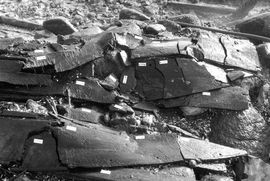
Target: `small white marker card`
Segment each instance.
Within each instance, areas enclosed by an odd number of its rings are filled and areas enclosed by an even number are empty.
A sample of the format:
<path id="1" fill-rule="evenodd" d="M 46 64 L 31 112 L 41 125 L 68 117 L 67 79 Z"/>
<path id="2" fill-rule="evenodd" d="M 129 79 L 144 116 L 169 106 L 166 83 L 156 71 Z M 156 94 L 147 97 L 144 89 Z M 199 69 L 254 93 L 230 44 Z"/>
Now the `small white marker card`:
<path id="1" fill-rule="evenodd" d="M 38 61 L 41 60 L 45 60 L 46 58 L 46 56 L 40 56 L 36 57 L 37 62 Z"/>
<path id="2" fill-rule="evenodd" d="M 211 96 L 211 92 L 202 92 L 202 95 L 207 96 Z"/>
<path id="3" fill-rule="evenodd" d="M 78 85 L 85 86 L 85 82 L 77 80 L 76 83 Z"/>
<path id="4" fill-rule="evenodd" d="M 33 143 L 38 144 L 43 144 L 43 140 L 41 139 L 35 139 L 34 138 Z"/>
<path id="5" fill-rule="evenodd" d="M 160 59 L 159 64 L 168 64 L 168 60 L 161 60 Z"/>
<path id="6" fill-rule="evenodd" d="M 136 35 L 135 35 L 134 38 L 140 40 L 144 39 L 140 36 Z"/>
<path id="7" fill-rule="evenodd" d="M 119 109 L 123 109 L 123 107 L 119 105 L 114 105 L 115 108 Z"/>
<path id="8" fill-rule="evenodd" d="M 138 135 L 140 136 L 135 136 L 136 141 L 137 140 L 140 140 L 145 139 L 145 136 L 143 135 Z"/>
<path id="9" fill-rule="evenodd" d="M 67 125 L 66 128 L 68 130 L 76 132 L 77 130 L 77 128 L 72 126 Z"/>
<path id="10" fill-rule="evenodd" d="M 118 81 L 117 80 L 113 75 L 109 75 L 109 78 L 114 82 Z"/>
<path id="11" fill-rule="evenodd" d="M 109 170 L 103 170 L 103 168 L 100 172 L 100 173 L 110 175 L 111 173 L 111 171 Z"/>
<path id="12" fill-rule="evenodd" d="M 124 74 L 122 83 L 125 84 L 127 83 L 128 77 L 129 76 L 125 75 Z"/>
<path id="13" fill-rule="evenodd" d="M 143 67 L 147 66 L 146 62 L 139 62 L 138 65 L 139 66 Z"/>
<path id="14" fill-rule="evenodd" d="M 44 50 L 35 50 L 34 53 L 44 53 Z"/>
<path id="15" fill-rule="evenodd" d="M 91 113 L 91 110 L 86 108 L 81 108 L 81 111 Z"/>

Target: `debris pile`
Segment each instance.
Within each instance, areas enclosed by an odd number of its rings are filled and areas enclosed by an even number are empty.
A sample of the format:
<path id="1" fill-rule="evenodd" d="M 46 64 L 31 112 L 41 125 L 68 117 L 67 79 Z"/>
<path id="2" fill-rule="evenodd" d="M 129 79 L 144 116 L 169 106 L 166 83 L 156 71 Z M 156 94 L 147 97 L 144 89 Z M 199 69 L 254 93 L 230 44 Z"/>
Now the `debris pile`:
<path id="1" fill-rule="evenodd" d="M 21 176 L 27 176 L 23 171 L 40 172 L 52 172 L 60 177 L 70 178 L 114 180 L 206 180 L 217 179 L 240 180 L 246 176 L 254 176 L 250 170 L 243 168 L 250 168 L 262 161 L 249 155 L 264 156 L 268 154 L 266 149 L 268 145 L 261 142 L 267 137 L 265 130 L 268 128 L 262 116 L 256 117 L 258 113 L 253 106 L 255 89 L 262 87 L 260 98 L 261 107 L 268 105 L 267 97 L 269 89 L 262 75 L 266 73 L 264 65 L 269 55 L 268 44 L 263 44 L 257 47 L 247 39 L 242 39 L 199 29 L 183 28 L 177 22 L 185 22 L 201 26 L 200 20 L 194 15 L 184 15 L 153 21 L 149 16 L 131 8 L 123 8 L 119 13 L 119 19 L 106 28 L 93 25 L 81 30 L 76 28 L 63 17 L 54 18 L 44 21 L 42 27 L 36 32 L 35 39 L 30 41 L 19 37 L 0 39 L 0 131 L 2 136 L 0 140 L 0 161 L 6 173 L 3 178 L 12 173 L 22 172 Z M 199 116 L 208 125 L 200 125 L 195 121 L 198 127 L 207 126 L 198 132 L 187 126 L 180 126 L 185 122 L 190 123 Z M 247 127 L 253 123 L 252 115 L 257 118 L 256 127 Z M 254 131 L 250 134 L 242 132 L 244 128 Z M 265 171 L 270 167 L 265 164 Z M 223 146 L 215 143 L 221 143 L 228 146 Z M 254 151 L 259 148 L 265 151 Z"/>

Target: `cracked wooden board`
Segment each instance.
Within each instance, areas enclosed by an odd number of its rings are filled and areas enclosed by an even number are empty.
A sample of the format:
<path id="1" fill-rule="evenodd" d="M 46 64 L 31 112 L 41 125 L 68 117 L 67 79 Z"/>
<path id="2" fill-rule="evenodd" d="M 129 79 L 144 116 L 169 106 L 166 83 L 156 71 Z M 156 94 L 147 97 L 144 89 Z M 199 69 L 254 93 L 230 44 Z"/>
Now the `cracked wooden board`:
<path id="1" fill-rule="evenodd" d="M 206 31 L 200 31 L 200 35 L 199 39 L 198 44 L 202 49 L 204 54 L 204 59 L 207 61 L 215 63 L 222 65 L 224 64 L 224 61 L 226 57 L 225 51 L 222 45 L 219 40 L 220 38 L 217 34 Z"/>
<path id="2" fill-rule="evenodd" d="M 173 99 L 162 100 L 158 101 L 158 104 L 167 108 L 176 107 L 182 107 L 187 106 L 191 107 L 210 108 L 222 109 L 233 110 L 244 110 L 248 108 L 248 96 L 247 98 L 248 93 L 243 89 L 239 87 L 226 87 L 228 88 L 224 88 L 217 90 L 215 90 L 210 92 L 198 93 L 193 95 L 181 97 Z"/>
<path id="3" fill-rule="evenodd" d="M 49 120 L 30 119 L 8 118 L 0 118 L 0 125 L 1 123 L 0 132 L 0 162 L 4 164 L 9 164 L 10 162 L 14 162 L 18 161 L 22 159 L 24 146 L 26 140 L 31 132 L 37 132 L 43 130 L 44 128 L 49 126 L 50 122 Z"/>
<path id="4" fill-rule="evenodd" d="M 70 168 L 81 167 L 87 168 L 102 167 L 116 167 L 121 166 L 144 165 L 158 164 L 175 162 L 179 161 L 183 161 L 179 148 L 176 135 L 147 135 L 133 138 L 122 132 L 115 131 L 100 125 L 89 125 L 89 127 L 84 127 L 73 124 L 69 126 L 76 127 L 76 131 L 71 131 L 64 128 L 54 128 L 54 133 L 58 139 L 58 149 L 61 162 Z"/>
<path id="5" fill-rule="evenodd" d="M 181 148 L 181 151 L 183 155 L 183 158 L 189 160 L 194 160 L 209 161 L 214 160 L 225 159 L 242 156 L 246 156 L 247 152 L 243 150 L 236 149 L 229 147 L 220 145 L 206 141 L 192 138 L 183 137 L 179 137 L 178 141 Z"/>
<path id="6" fill-rule="evenodd" d="M 227 66 L 229 66 L 241 68 L 247 70 L 254 71 L 258 71 L 261 66 L 259 60 L 258 54 L 255 46 L 248 40 L 241 40 L 232 38 L 228 36 L 223 36 L 220 38 L 221 42 L 226 50 L 226 56 L 224 64 Z"/>

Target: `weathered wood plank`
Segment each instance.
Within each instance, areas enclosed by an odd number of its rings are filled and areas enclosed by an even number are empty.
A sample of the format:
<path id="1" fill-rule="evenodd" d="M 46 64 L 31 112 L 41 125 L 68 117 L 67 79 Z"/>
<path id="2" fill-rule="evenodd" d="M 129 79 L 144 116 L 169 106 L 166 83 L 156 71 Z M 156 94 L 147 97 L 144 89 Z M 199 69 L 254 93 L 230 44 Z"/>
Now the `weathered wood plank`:
<path id="1" fill-rule="evenodd" d="M 51 75 L 40 74 L 22 73 L 23 72 L 16 73 L 12 73 L 0 72 L 0 82 L 3 82 L 15 85 L 44 85 L 48 86 L 52 85 Z"/>
<path id="2" fill-rule="evenodd" d="M 11 60 L 0 60 L 0 73 L 4 72 L 15 73 L 20 72 L 23 66 L 23 63 L 19 61 Z"/>
<path id="3" fill-rule="evenodd" d="M 177 142 L 177 135 L 145 135 L 140 137 L 140 139 L 133 138 L 123 133 L 121 133 L 99 125 L 92 125 L 88 128 L 72 124 L 69 125 L 76 127 L 76 132 L 64 129 L 65 128 L 55 128 L 54 133 L 58 139 L 58 149 L 61 162 L 71 168 L 80 167 L 90 168 L 97 167 L 115 167 L 120 166 L 143 165 L 168 163 L 172 162 L 183 161 L 180 153 L 179 146 Z"/>
<path id="4" fill-rule="evenodd" d="M 49 126 L 50 122 L 51 121 L 45 120 L 27 119 L 5 118 L 0 118 L 0 125 L 1 123 L 0 130 L 0 163 L 7 164 L 21 160 L 23 155 L 22 156 L 24 149 L 24 144 L 29 134 L 29 133 L 34 132 L 42 131 L 44 128 Z"/>
<path id="5" fill-rule="evenodd" d="M 177 99 L 173 99 L 161 100 L 157 103 L 167 108 L 174 107 L 182 107 L 187 106 L 191 107 L 212 108 L 220 109 L 235 110 L 244 110 L 248 108 L 248 93 L 243 89 L 239 87 L 226 87 L 228 88 L 224 88 L 217 90 L 209 92 L 200 93 L 188 96 L 176 98 Z"/>
<path id="6" fill-rule="evenodd" d="M 184 159 L 197 160 L 207 161 L 231 158 L 241 156 L 246 156 L 247 152 L 243 150 L 235 149 L 233 148 L 220 145 L 206 141 L 192 138 L 180 137 L 179 138 L 179 144 L 181 148 L 181 151 L 183 155 Z"/>

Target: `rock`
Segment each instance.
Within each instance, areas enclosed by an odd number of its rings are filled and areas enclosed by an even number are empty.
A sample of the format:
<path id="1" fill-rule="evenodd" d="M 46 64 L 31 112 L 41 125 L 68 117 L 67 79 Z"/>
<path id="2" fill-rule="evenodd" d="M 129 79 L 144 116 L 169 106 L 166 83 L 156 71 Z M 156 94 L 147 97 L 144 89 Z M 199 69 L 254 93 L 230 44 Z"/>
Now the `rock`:
<path id="1" fill-rule="evenodd" d="M 268 151 L 266 150 L 264 141 L 266 141 L 265 135 L 267 123 L 258 111 L 254 107 L 250 105 L 248 109 L 243 111 L 227 111 L 219 114 L 212 120 L 211 126 L 210 141 L 220 144 L 246 150 L 250 154 L 259 156 L 264 158 L 268 157 Z"/>
<path id="2" fill-rule="evenodd" d="M 62 17 L 57 17 L 59 18 L 55 18 L 47 20 L 43 22 L 43 27 L 47 30 L 57 35 L 59 34 L 62 35 L 68 35 L 78 31 L 66 18 Z"/>
<path id="3" fill-rule="evenodd" d="M 117 104 L 114 104 L 109 107 L 110 111 L 115 112 L 117 112 L 125 114 L 133 114 L 134 112 L 134 110 L 129 106 L 125 103 L 121 103 Z"/>
<path id="4" fill-rule="evenodd" d="M 241 71 L 231 71 L 227 73 L 227 76 L 229 80 L 233 82 L 234 81 L 238 79 L 243 78 L 245 74 Z"/>
<path id="5" fill-rule="evenodd" d="M 44 30 L 39 30 L 41 31 L 36 31 L 34 37 L 35 39 L 48 38 L 54 37 L 56 36 L 52 33 L 48 31 Z"/>
<path id="6" fill-rule="evenodd" d="M 257 46 L 257 50 L 260 60 L 262 64 L 268 66 L 266 67 L 270 67 L 270 43 L 263 43 L 265 44 L 261 44 Z"/>
<path id="7" fill-rule="evenodd" d="M 157 3 L 152 3 L 151 5 L 143 6 L 143 11 L 146 15 L 150 16 L 154 16 L 158 14 L 159 10 L 159 5 L 155 4 Z"/>
<path id="8" fill-rule="evenodd" d="M 248 33 L 264 36 L 269 37 L 270 37 L 270 13 L 264 13 L 262 14 L 261 14 L 254 16 L 242 21 L 235 26 L 241 31 L 239 32 Z"/>
<path id="9" fill-rule="evenodd" d="M 175 22 L 170 20 L 165 19 L 163 20 L 158 21 L 158 23 L 163 25 L 164 27 L 165 25 L 166 30 L 173 33 L 179 32 L 181 30 L 181 26 L 179 25 Z"/>
<path id="10" fill-rule="evenodd" d="M 113 32 L 116 33 L 126 33 L 124 34 L 128 33 L 136 35 L 142 35 L 142 31 L 138 25 L 132 22 L 130 22 L 132 23 L 124 24 L 120 27 L 117 26 L 113 26 L 107 29 L 107 31 Z"/>
<path id="11" fill-rule="evenodd" d="M 217 175 L 208 175 L 204 176 L 201 180 L 202 181 L 233 181 L 233 179 L 229 177 Z"/>
<path id="12" fill-rule="evenodd" d="M 97 26 L 91 26 L 89 27 L 88 27 L 79 31 L 73 33 L 71 36 L 79 37 L 90 36 L 98 34 L 103 32 L 103 30 Z"/>
<path id="13" fill-rule="evenodd" d="M 156 119 L 154 115 L 153 114 L 145 113 L 142 115 L 141 123 L 144 125 L 146 125 L 150 127 L 154 125 L 156 121 Z"/>
<path id="14" fill-rule="evenodd" d="M 146 34 L 151 34 L 156 35 L 160 33 L 161 32 L 167 31 L 166 30 L 166 29 L 163 25 L 159 24 L 151 24 L 147 26 L 144 31 L 145 31 Z"/>
<path id="15" fill-rule="evenodd" d="M 134 19 L 143 21 L 147 20 L 151 20 L 149 19 L 151 18 L 138 11 L 133 9 L 125 8 L 121 10 L 119 15 L 119 19 Z"/>
<path id="16" fill-rule="evenodd" d="M 195 15 L 191 14 L 182 14 L 174 17 L 170 17 L 169 20 L 171 20 L 177 23 L 178 22 L 187 23 L 199 26 L 201 26 L 201 22 L 199 18 Z"/>
<path id="17" fill-rule="evenodd" d="M 257 100 L 259 106 L 269 106 L 269 93 L 270 85 L 267 83 L 265 84 L 260 88 L 259 93 Z"/>
<path id="18" fill-rule="evenodd" d="M 248 177 L 247 179 L 243 179 L 243 181 L 262 180 L 270 180 L 270 165 L 265 162 L 262 160 L 258 158 L 251 156 L 249 156 L 248 159 L 247 163 L 245 163 L 245 172 L 244 172 Z"/>
<path id="19" fill-rule="evenodd" d="M 193 116 L 201 114 L 205 112 L 206 110 L 207 112 L 207 109 L 194 107 L 183 107 L 179 108 L 181 109 L 185 116 Z"/>
<path id="20" fill-rule="evenodd" d="M 47 108 L 46 108 L 43 106 L 42 106 L 35 101 L 31 99 L 29 99 L 28 101 L 27 99 L 26 105 L 27 109 L 29 109 L 33 112 L 43 114 L 47 114 L 48 112 Z"/>

